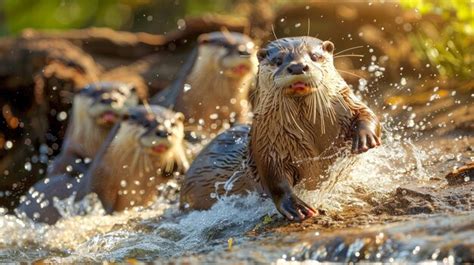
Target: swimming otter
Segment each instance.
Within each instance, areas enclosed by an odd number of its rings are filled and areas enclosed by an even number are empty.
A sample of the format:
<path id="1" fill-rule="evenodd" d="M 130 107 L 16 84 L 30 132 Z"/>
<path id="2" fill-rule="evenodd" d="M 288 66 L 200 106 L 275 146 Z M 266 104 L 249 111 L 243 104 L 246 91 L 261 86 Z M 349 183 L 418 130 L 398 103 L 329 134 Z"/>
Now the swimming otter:
<path id="1" fill-rule="evenodd" d="M 87 170 L 87 161 L 92 160 L 112 127 L 121 117 L 129 107 L 138 105 L 138 99 L 135 88 L 129 85 L 122 83 L 102 82 L 89 85 L 79 91 L 75 96 L 73 101 L 72 114 L 66 133 L 60 154 L 56 157 L 51 165 L 48 169 L 48 177 L 66 173 L 73 176 L 84 174 Z"/>
<path id="2" fill-rule="evenodd" d="M 364 152 L 381 144 L 380 136 L 381 130 L 380 124 L 373 112 L 356 97 L 334 67 L 332 54 L 334 49 L 333 43 L 310 37 L 295 37 L 275 40 L 258 52 L 259 65 L 255 92 L 254 120 L 251 126 L 238 126 L 218 136 L 198 155 L 188 171 L 181 192 L 181 207 L 185 209 L 207 209 L 215 202 L 217 197 L 223 194 L 240 194 L 250 191 L 256 191 L 270 196 L 279 212 L 290 220 L 302 220 L 313 216 L 317 211 L 296 196 L 293 187 L 298 184 L 307 189 L 317 189 L 323 181 L 321 177 L 340 149 L 347 146 L 346 140 L 352 139 L 352 152 L 357 153 Z"/>
<path id="3" fill-rule="evenodd" d="M 62 216 L 53 204 L 56 199 L 62 200 L 75 194 L 75 200 L 80 201 L 85 195 L 96 192 L 107 213 L 124 210 L 136 206 L 145 206 L 151 202 L 157 194 L 156 186 L 170 179 L 176 171 L 183 172 L 189 165 L 184 154 L 183 141 L 184 134 L 183 125 L 184 116 L 180 113 L 175 113 L 164 108 L 156 106 L 149 108 L 141 106 L 130 109 L 125 120 L 113 128 L 97 155 L 85 176 L 81 178 L 73 178 L 66 174 L 43 180 L 34 185 L 16 210 L 18 214 L 25 214 L 35 221 L 53 224 Z"/>
<path id="4" fill-rule="evenodd" d="M 244 34 L 233 32 L 214 32 L 200 35 L 198 39 L 199 46 L 193 52 L 188 61 L 181 70 L 181 76 L 173 83 L 171 87 L 152 97 L 151 103 L 161 105 L 183 113 L 186 119 L 185 127 L 187 131 L 192 131 L 207 134 L 215 134 L 230 123 L 247 121 L 249 104 L 247 100 L 249 88 L 256 70 L 257 60 L 255 54 L 254 44 L 250 38 Z"/>

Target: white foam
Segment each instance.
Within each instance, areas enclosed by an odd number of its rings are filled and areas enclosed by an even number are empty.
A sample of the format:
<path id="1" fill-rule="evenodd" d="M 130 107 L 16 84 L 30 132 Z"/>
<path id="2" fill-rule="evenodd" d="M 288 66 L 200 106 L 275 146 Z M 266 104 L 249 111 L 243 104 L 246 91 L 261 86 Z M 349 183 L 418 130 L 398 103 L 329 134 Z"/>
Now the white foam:
<path id="1" fill-rule="evenodd" d="M 307 202 L 317 208 L 321 208 L 327 211 L 342 211 L 346 207 L 369 207 L 368 202 L 379 202 L 388 197 L 397 187 L 410 182 L 427 180 L 429 176 L 424 167 L 429 160 L 430 155 L 415 145 L 409 140 L 404 140 L 386 139 L 386 142 L 381 146 L 359 155 L 348 155 L 338 159 L 328 170 L 329 175 L 326 181 L 322 185 L 321 189 L 313 191 L 298 190 L 299 195 Z"/>

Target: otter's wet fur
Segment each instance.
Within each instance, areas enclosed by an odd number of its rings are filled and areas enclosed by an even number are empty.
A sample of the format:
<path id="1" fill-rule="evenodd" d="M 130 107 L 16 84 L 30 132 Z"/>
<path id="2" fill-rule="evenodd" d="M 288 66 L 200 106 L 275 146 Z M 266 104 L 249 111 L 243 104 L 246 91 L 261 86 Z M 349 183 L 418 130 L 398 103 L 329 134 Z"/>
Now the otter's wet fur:
<path id="1" fill-rule="evenodd" d="M 117 114 L 117 121 L 126 112 L 127 108 L 138 105 L 138 99 L 135 90 L 132 86 L 121 83 L 114 83 L 102 82 L 88 85 L 80 91 L 74 96 L 71 116 L 60 154 L 57 156 L 48 170 L 48 177 L 66 173 L 73 175 L 84 174 L 87 169 L 87 166 L 84 160 L 92 160 L 95 156 L 98 150 L 106 138 L 113 124 L 100 124 L 98 121 L 100 114 L 108 111 Z"/>
<path id="2" fill-rule="evenodd" d="M 124 121 L 115 125 L 107 137 L 85 175 L 79 178 L 71 178 L 68 174 L 64 174 L 43 180 L 34 185 L 22 200 L 20 205 L 16 210 L 18 214 L 23 214 L 39 222 L 43 222 L 52 224 L 61 218 L 61 214 L 54 205 L 54 200 L 63 200 L 74 195 L 74 201 L 82 200 L 87 194 L 93 193 L 97 194 L 107 213 L 124 210 L 136 206 L 145 206 L 152 202 L 157 194 L 157 185 L 164 183 L 174 176 L 174 172 L 184 172 L 189 166 L 183 144 L 183 115 L 157 106 L 144 107 L 140 106 L 129 109 Z M 152 148 L 162 145 L 168 148 L 156 153 Z"/>
<path id="3" fill-rule="evenodd" d="M 259 64 L 257 84 L 253 97 L 254 101 L 254 118 L 251 128 L 239 126 L 220 135 L 198 156 L 188 172 L 182 189 L 181 200 L 183 208 L 200 209 L 209 208 L 215 201 L 216 194 L 241 194 L 247 191 L 257 191 L 266 194 L 272 198 L 278 210 L 290 220 L 302 220 L 310 217 L 317 212 L 296 196 L 293 187 L 298 184 L 307 189 L 317 189 L 324 178 L 325 171 L 350 138 L 353 143 L 353 153 L 363 152 L 380 144 L 380 124 L 373 112 L 356 97 L 334 67 L 332 54 L 334 47 L 331 42 L 309 37 L 276 39 L 258 52 Z M 218 189 L 219 183 L 226 183 L 226 190 Z M 250 130 L 248 137 L 244 135 L 245 130 Z M 221 151 L 220 156 L 212 155 L 217 151 Z M 219 163 L 215 162 L 223 160 L 227 163 Z M 247 155 L 241 155 L 244 149 Z M 230 148 L 230 154 L 225 150 Z M 208 172 L 211 168 L 215 171 Z"/>
<path id="4" fill-rule="evenodd" d="M 183 140 L 184 136 L 183 123 L 184 115 L 156 106 L 152 106 L 149 110 L 153 110 L 153 117 L 144 107 L 130 114 L 143 117 L 135 117 L 123 122 L 120 129 L 108 148 L 100 165 L 93 170 L 94 177 L 90 187 L 91 191 L 98 194 L 107 212 L 120 211 L 136 206 L 145 206 L 152 201 L 156 194 L 156 187 L 173 177 L 174 172 L 184 172 L 189 166 L 185 153 Z M 147 124 L 155 122 L 149 119 L 156 119 L 159 130 L 165 130 L 168 134 L 166 141 L 170 142 L 169 149 L 164 153 L 157 154 L 150 150 L 150 146 L 143 146 L 141 137 L 147 134 L 150 129 Z M 159 144 L 161 140 L 157 139 L 148 143 L 152 145 Z"/>
<path id="5" fill-rule="evenodd" d="M 234 32 L 213 32 L 201 35 L 198 39 L 199 46 L 195 52 L 194 57 L 187 63 L 193 66 L 187 66 L 190 74 L 175 82 L 174 86 L 153 97 L 151 102 L 168 107 L 185 115 L 186 119 L 186 131 L 197 131 L 205 134 L 216 133 L 229 124 L 248 120 L 249 105 L 248 100 L 248 92 L 256 71 L 257 60 L 255 55 L 254 44 L 248 36 Z M 246 68 L 242 73 L 232 71 L 239 67 Z M 185 71 L 186 67 L 181 71 Z"/>

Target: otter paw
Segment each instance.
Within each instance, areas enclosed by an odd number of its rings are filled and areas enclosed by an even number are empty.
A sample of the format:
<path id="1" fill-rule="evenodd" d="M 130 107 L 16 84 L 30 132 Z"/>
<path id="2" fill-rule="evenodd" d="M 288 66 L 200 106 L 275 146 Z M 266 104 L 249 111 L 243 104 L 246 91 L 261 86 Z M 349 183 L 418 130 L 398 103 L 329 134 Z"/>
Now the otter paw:
<path id="1" fill-rule="evenodd" d="M 380 136 L 376 134 L 374 126 L 367 125 L 366 123 L 361 122 L 356 124 L 353 128 L 352 145 L 352 153 L 361 153 L 365 152 L 374 147 L 381 145 L 381 141 Z"/>
<path id="2" fill-rule="evenodd" d="M 317 211 L 310 206 L 294 195 L 289 195 L 291 196 L 286 196 L 279 201 L 281 202 L 277 204 L 277 208 L 279 212 L 289 220 L 292 221 L 302 221 L 316 215 Z"/>

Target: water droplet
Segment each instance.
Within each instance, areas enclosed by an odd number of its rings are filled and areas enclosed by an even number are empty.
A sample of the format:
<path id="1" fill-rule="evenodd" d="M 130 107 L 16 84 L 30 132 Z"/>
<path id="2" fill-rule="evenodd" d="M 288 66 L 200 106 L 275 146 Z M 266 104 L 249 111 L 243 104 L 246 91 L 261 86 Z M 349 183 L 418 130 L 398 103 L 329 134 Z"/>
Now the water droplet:
<path id="1" fill-rule="evenodd" d="M 400 84 L 403 86 L 405 86 L 407 83 L 406 79 L 403 77 L 402 79 L 401 77 Z"/>
<path id="2" fill-rule="evenodd" d="M 11 149 L 13 146 L 13 142 L 11 141 L 6 141 L 5 144 L 4 148 L 7 150 Z"/>
<path id="3" fill-rule="evenodd" d="M 24 165 L 24 169 L 27 171 L 31 171 L 32 168 L 32 164 L 30 162 L 26 162 Z"/>
<path id="4" fill-rule="evenodd" d="M 65 111 L 60 111 L 62 112 L 58 113 L 57 117 L 58 121 L 62 121 L 66 120 L 68 115 L 67 114 Z"/>
<path id="5" fill-rule="evenodd" d="M 125 180 L 121 180 L 120 182 L 120 186 L 123 188 L 125 188 L 127 186 L 127 182 Z"/>
<path id="6" fill-rule="evenodd" d="M 186 92 L 190 90 L 191 90 L 191 85 L 189 84 L 184 84 L 184 92 Z"/>
<path id="7" fill-rule="evenodd" d="M 184 19 L 178 19 L 177 23 L 179 31 L 180 30 L 184 30 L 186 27 L 186 23 Z"/>

